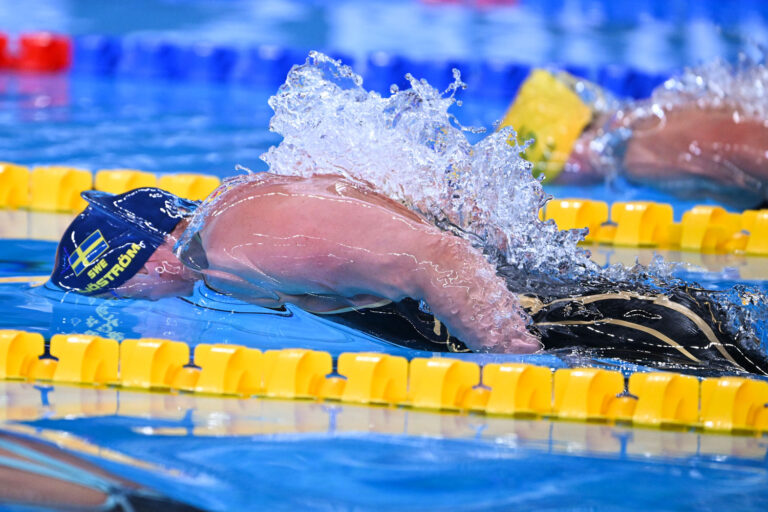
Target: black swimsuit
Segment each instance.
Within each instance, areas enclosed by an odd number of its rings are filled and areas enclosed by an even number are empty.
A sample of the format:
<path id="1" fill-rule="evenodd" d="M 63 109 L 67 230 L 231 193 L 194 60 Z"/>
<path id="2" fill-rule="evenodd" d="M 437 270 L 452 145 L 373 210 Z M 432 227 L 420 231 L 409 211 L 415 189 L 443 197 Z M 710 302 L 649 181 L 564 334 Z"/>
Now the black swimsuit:
<path id="1" fill-rule="evenodd" d="M 521 303 L 534 320 L 529 329 L 541 339 L 547 351 L 569 349 L 589 358 L 615 358 L 634 363 L 681 371 L 693 371 L 700 374 L 744 371 L 768 375 L 766 357 L 757 346 L 747 347 L 735 341 L 722 324 L 723 313 L 706 297 L 706 291 L 678 287 L 663 295 L 625 291 L 598 293 L 545 301 L 533 296 L 520 296 Z M 407 299 L 371 309 L 360 309 L 322 317 L 354 328 L 393 343 L 413 349 L 440 352 L 471 352 L 463 342 L 449 334 L 445 326 L 431 314 L 420 309 L 418 301 Z"/>
<path id="2" fill-rule="evenodd" d="M 736 341 L 723 324 L 724 314 L 716 304 L 706 298 L 708 292 L 689 288 L 675 288 L 663 295 L 625 291 L 592 294 L 551 301 L 545 304 L 533 301 L 529 311 L 533 319 L 533 327 L 540 335 L 547 350 L 572 347 L 586 347 L 592 357 L 618 358 L 626 361 L 681 371 L 694 371 L 700 374 L 711 372 L 746 371 L 751 373 L 768 374 L 767 359 L 757 345 L 750 347 Z"/>
<path id="3" fill-rule="evenodd" d="M 426 312 L 419 308 L 419 302 L 412 299 L 407 298 L 401 301 L 373 308 L 362 308 L 336 314 L 320 315 L 324 318 L 353 328 L 368 334 L 411 349 L 438 352 L 471 352 L 462 341 L 450 335 L 446 327 L 430 313 Z"/>

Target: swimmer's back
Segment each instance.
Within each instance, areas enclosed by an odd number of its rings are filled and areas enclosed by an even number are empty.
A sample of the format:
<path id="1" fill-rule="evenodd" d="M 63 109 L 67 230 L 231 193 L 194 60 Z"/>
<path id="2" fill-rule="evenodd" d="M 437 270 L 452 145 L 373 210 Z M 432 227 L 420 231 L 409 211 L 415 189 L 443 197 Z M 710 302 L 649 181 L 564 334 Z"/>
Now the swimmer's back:
<path id="1" fill-rule="evenodd" d="M 208 210 L 200 232 L 200 237 L 210 268 L 227 269 L 248 280 L 264 286 L 278 286 L 286 294 L 355 294 L 370 288 L 369 282 L 381 288 L 391 277 L 376 279 L 391 273 L 393 262 L 391 248 L 414 243 L 414 239 L 430 233 L 436 238 L 442 235 L 440 231 L 403 206 L 365 187 L 335 176 L 317 176 L 310 180 L 263 173 L 222 192 Z M 346 283 L 360 283 L 360 290 L 345 290 Z M 411 229 L 402 229 L 404 224 Z"/>

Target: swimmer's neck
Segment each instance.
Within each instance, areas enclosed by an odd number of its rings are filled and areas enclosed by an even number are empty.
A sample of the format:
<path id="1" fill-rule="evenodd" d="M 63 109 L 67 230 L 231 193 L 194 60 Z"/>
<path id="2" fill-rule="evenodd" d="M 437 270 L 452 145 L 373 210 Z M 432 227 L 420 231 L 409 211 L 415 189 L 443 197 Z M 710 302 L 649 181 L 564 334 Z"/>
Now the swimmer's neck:
<path id="1" fill-rule="evenodd" d="M 195 270 L 188 267 L 178 260 L 178 256 L 175 250 L 177 244 L 182 238 L 191 221 L 191 218 L 183 218 L 177 225 L 171 233 L 166 238 L 161 248 L 166 249 L 176 260 L 183 270 L 180 279 L 191 283 L 202 279 L 202 274 Z"/>
<path id="2" fill-rule="evenodd" d="M 190 216 L 181 220 L 170 234 L 166 236 L 163 246 L 170 246 L 169 248 L 172 252 L 177 242 L 182 238 L 184 233 L 189 226 L 191 220 Z"/>

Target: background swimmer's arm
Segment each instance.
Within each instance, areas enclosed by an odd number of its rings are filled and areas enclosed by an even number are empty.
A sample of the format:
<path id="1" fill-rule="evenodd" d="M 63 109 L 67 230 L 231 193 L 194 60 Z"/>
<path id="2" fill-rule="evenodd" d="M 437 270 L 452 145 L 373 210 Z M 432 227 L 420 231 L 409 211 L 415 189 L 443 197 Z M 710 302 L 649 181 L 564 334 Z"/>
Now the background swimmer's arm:
<path id="1" fill-rule="evenodd" d="M 741 115 L 732 108 L 700 108 L 694 104 L 664 111 L 663 116 L 646 118 L 632 124 L 633 133 L 628 145 L 624 163 L 628 174 L 636 178 L 653 179 L 677 174 L 683 176 L 705 178 L 727 185 L 743 188 L 755 187 L 768 181 L 768 126 L 765 121 Z"/>
<path id="2" fill-rule="evenodd" d="M 768 180 L 768 121 L 743 115 L 731 108 L 701 107 L 697 105 L 680 105 L 658 111 L 649 116 L 644 114 L 650 106 L 641 103 L 608 124 L 606 118 L 594 123 L 593 128 L 586 130 L 575 144 L 568 162 L 558 181 L 583 183 L 600 180 L 620 170 L 635 180 L 643 181 L 674 178 L 681 179 L 707 179 L 723 185 L 745 189 L 761 189 Z M 619 132 L 621 128 L 630 129 L 625 151 L 621 150 L 614 156 L 610 155 L 602 142 L 616 139 L 620 143 L 622 138 Z"/>

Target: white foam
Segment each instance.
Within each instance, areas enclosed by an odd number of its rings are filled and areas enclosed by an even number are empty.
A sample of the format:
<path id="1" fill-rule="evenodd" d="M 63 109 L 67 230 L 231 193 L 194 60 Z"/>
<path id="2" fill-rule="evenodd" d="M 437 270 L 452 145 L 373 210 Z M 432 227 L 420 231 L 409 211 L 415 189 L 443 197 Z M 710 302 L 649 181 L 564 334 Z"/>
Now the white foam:
<path id="1" fill-rule="evenodd" d="M 693 68 L 688 68 L 680 75 L 668 80 L 654 91 L 651 103 L 666 109 L 679 105 L 695 103 L 701 107 L 713 108 L 730 108 L 742 115 L 762 119 L 768 118 L 768 68 L 765 63 L 756 63 L 746 60 L 737 66 L 718 60 Z"/>
<path id="2" fill-rule="evenodd" d="M 384 97 L 363 87 L 363 79 L 348 67 L 322 54 L 312 52 L 304 65 L 292 67 L 285 82 L 268 102 L 275 112 L 269 128 L 283 136 L 283 141 L 261 156 L 272 172 L 288 175 L 310 176 L 317 173 L 337 173 L 349 179 L 368 182 L 381 192 L 400 201 L 438 225 L 470 240 L 495 264 L 503 262 L 516 269 L 545 274 L 575 274 L 596 270 L 587 252 L 577 247 L 584 231 L 559 231 L 553 222 L 540 222 L 538 212 L 548 199 L 539 181 L 532 176 L 529 163 L 520 157 L 521 146 L 514 142 L 516 133 L 509 128 L 490 134 L 474 145 L 469 142 L 462 127 L 448 111 L 455 103 L 453 92 L 464 85 L 456 71 L 454 83 L 443 94 L 424 81 L 407 76 L 411 87 Z"/>

